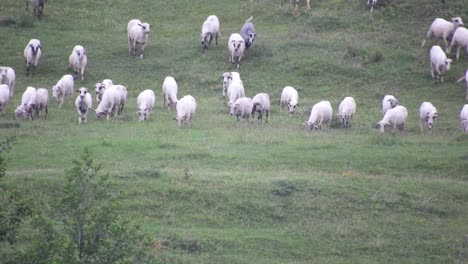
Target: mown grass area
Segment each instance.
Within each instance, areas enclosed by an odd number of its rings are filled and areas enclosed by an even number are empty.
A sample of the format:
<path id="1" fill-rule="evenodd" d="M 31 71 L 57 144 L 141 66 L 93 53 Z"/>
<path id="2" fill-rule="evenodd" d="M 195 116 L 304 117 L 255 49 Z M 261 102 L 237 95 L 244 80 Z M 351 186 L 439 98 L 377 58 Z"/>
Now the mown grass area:
<path id="1" fill-rule="evenodd" d="M 466 103 L 464 85 L 454 83 L 468 66 L 467 55 L 455 62 L 442 84 L 430 78 L 427 50 L 437 41 L 429 41 L 424 48 L 419 47 L 432 20 L 437 17 L 463 16 L 468 10 L 463 1 L 454 0 L 444 5 L 437 0 L 388 0 L 370 16 L 362 1 L 312 1 L 312 11 L 301 9 L 298 17 L 278 1 L 236 1 L 218 0 L 157 2 L 145 0 L 136 2 L 124 0 L 93 1 L 83 0 L 72 4 L 63 0 L 48 1 L 41 21 L 30 19 L 22 1 L 6 0 L 0 6 L 0 15 L 10 15 L 19 23 L 8 27 L 0 27 L 0 64 L 15 67 L 17 75 L 16 93 L 0 121 L 0 136 L 16 135 L 17 141 L 9 155 L 6 186 L 21 188 L 27 193 L 55 200 L 64 178 L 64 171 L 87 145 L 95 154 L 96 158 L 112 176 L 113 185 L 121 200 L 121 212 L 140 224 L 156 243 L 155 262 L 178 263 L 451 263 L 458 261 L 464 234 L 468 233 L 468 136 L 458 128 L 458 116 L 462 105 Z M 78 126 L 76 111 L 70 99 L 61 110 L 52 99 L 48 120 L 15 121 L 13 111 L 27 85 L 50 88 L 68 71 L 68 56 L 76 43 L 88 49 L 88 65 L 85 82 L 76 81 L 75 86 L 93 88 L 96 82 L 109 78 L 128 87 L 129 97 L 123 116 L 113 121 L 97 120 L 91 115 L 87 124 Z M 236 122 L 228 113 L 221 97 L 221 73 L 236 70 L 227 61 L 227 40 L 251 15 L 259 37 L 242 62 L 239 70 L 249 96 L 268 91 L 273 105 L 269 124 Z M 312 133 L 304 131 L 301 125 L 308 117 L 312 104 L 322 100 L 330 100 L 335 112 L 343 96 L 353 96 L 357 103 L 357 114 L 350 129 L 341 129 L 336 119 L 331 128 Z M 198 101 L 197 116 L 191 128 L 177 128 L 173 118 L 161 105 L 161 85 L 166 75 L 174 76 L 179 85 L 179 95 L 192 94 Z M 381 99 L 386 94 L 393 94 L 408 108 L 409 116 L 406 132 L 380 135 L 373 125 L 380 120 Z M 143 61 L 127 55 L 126 25 L 131 18 L 139 18 L 153 25 Z M 222 38 L 202 56 L 199 35 L 201 24 L 212 13 L 220 18 Z M 39 38 L 43 46 L 43 57 L 35 77 L 25 78 L 23 50 L 30 38 Z M 147 123 L 139 123 L 135 110 L 137 93 L 149 87 L 157 93 L 157 107 Z M 432 133 L 419 133 L 417 110 L 423 101 L 430 101 L 439 109 L 440 119 Z M 299 90 L 299 113 L 291 118 L 279 111 L 279 94 L 286 84 Z"/>

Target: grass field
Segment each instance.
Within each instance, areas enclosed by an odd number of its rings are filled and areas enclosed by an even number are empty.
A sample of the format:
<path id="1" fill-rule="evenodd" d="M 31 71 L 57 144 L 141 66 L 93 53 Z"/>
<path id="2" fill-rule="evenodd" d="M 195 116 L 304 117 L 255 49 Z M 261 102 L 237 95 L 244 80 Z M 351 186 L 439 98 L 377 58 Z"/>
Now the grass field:
<path id="1" fill-rule="evenodd" d="M 17 76 L 16 90 L 5 116 L 0 117 L 0 136 L 16 135 L 17 141 L 9 155 L 6 185 L 19 187 L 36 196 L 54 200 L 64 179 L 64 171 L 87 145 L 95 154 L 96 158 L 113 177 L 112 183 L 121 200 L 121 214 L 130 216 L 161 246 L 155 249 L 155 262 L 171 263 L 454 263 L 467 260 L 459 255 L 468 226 L 468 135 L 461 132 L 458 123 L 459 112 L 465 101 L 465 85 L 455 83 L 468 66 L 468 56 L 465 52 L 446 75 L 444 84 L 431 79 L 427 52 L 436 41 L 429 41 L 422 49 L 420 45 L 434 17 L 465 17 L 468 9 L 463 0 L 448 0 L 445 5 L 436 0 L 387 0 L 370 15 L 363 1 L 336 0 L 312 1 L 311 11 L 301 8 L 297 17 L 277 0 L 131 1 L 126 0 L 80 1 L 50 0 L 40 21 L 31 18 L 22 1 L 4 0 L 0 6 L 0 16 L 11 16 L 19 23 L 0 29 L 0 64 L 15 68 Z M 129 96 L 124 115 L 116 120 L 96 120 L 92 114 L 86 125 L 79 125 L 72 100 L 67 100 L 62 110 L 51 100 L 48 120 L 14 121 L 14 110 L 27 86 L 51 88 L 64 74 L 72 73 L 67 68 L 69 55 L 75 44 L 82 44 L 88 51 L 88 65 L 85 82 L 76 81 L 75 86 L 93 89 L 96 82 L 109 78 L 128 87 Z M 235 122 L 221 99 L 221 73 L 236 70 L 227 61 L 227 40 L 252 15 L 259 38 L 241 63 L 239 71 L 249 98 L 260 92 L 269 92 L 273 105 L 269 124 Z M 330 100 L 335 111 L 344 96 L 353 96 L 357 103 L 357 114 L 351 129 L 342 129 L 336 119 L 330 129 L 309 133 L 300 124 L 309 117 L 311 105 L 322 100 Z M 191 128 L 177 128 L 173 113 L 162 108 L 161 85 L 167 75 L 173 76 L 179 84 L 179 97 L 189 93 L 197 98 L 197 115 Z M 381 98 L 386 94 L 393 94 L 409 109 L 406 132 L 381 134 L 373 127 L 380 119 Z M 126 25 L 134 17 L 152 24 L 152 32 L 142 60 L 128 56 Z M 220 18 L 222 38 L 202 56 L 199 33 L 203 21 L 213 13 Z M 41 39 L 43 55 L 35 77 L 25 77 L 23 50 L 30 38 Z M 157 95 L 157 106 L 148 122 L 139 123 L 135 108 L 137 94 L 150 87 Z M 418 125 L 418 108 L 423 101 L 431 101 L 437 108 L 441 117 L 432 133 L 420 133 Z M 293 118 L 279 112 L 279 94 L 286 84 L 299 90 L 299 111 Z"/>

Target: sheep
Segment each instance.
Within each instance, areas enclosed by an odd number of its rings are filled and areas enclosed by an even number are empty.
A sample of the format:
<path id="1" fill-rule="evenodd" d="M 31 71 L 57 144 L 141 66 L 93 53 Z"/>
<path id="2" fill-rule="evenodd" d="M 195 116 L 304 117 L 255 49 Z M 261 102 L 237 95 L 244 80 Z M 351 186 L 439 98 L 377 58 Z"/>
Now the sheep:
<path id="1" fill-rule="evenodd" d="M 461 47 L 463 47 L 467 49 L 467 54 L 468 52 L 468 29 L 467 29 L 463 27 L 460 27 L 455 30 L 455 31 L 449 48 L 447 52 L 448 53 L 449 53 L 453 46 L 457 45 L 456 59 L 458 60 Z"/>
<path id="2" fill-rule="evenodd" d="M 468 132 L 468 104 L 465 104 L 462 109 L 460 113 L 460 125 L 463 131 L 464 132 Z"/>
<path id="3" fill-rule="evenodd" d="M 463 25 L 462 19 L 460 17 L 456 17 L 451 19 L 451 22 L 448 21 L 442 18 L 436 18 L 432 23 L 426 35 L 426 37 L 423 41 L 421 45 L 422 48 L 425 44 L 427 39 L 434 37 L 438 39 L 442 39 L 444 41 L 446 52 L 449 47 L 449 41 L 453 36 L 454 31 L 458 28 L 458 27 Z"/>
<path id="4" fill-rule="evenodd" d="M 201 37 L 202 53 L 205 53 L 205 51 L 211 44 L 212 39 L 214 34 L 215 38 L 215 44 L 217 45 L 218 36 L 220 35 L 219 29 L 220 25 L 218 17 L 214 15 L 210 15 L 204 22 L 202 26 L 201 33 L 200 32 Z"/>
<path id="5" fill-rule="evenodd" d="M 52 89 L 53 97 L 57 100 L 60 109 L 63 106 L 64 100 L 66 96 L 71 96 L 73 91 L 74 85 L 74 79 L 72 75 L 68 74 L 62 77 Z"/>
<path id="6" fill-rule="evenodd" d="M 36 98 L 37 92 L 36 88 L 32 87 L 28 87 L 25 91 L 22 96 L 21 104 L 15 109 L 15 117 L 18 118 L 24 117 L 29 118 L 32 120 L 34 119 L 33 112 L 35 108 L 36 102 Z"/>
<path id="7" fill-rule="evenodd" d="M 468 69 L 466 70 L 465 71 L 465 75 L 458 80 L 457 83 L 458 83 L 464 80 L 466 81 L 466 100 L 468 100 Z"/>
<path id="8" fill-rule="evenodd" d="M 404 126 L 406 122 L 408 114 L 407 110 L 404 106 L 398 105 L 393 108 L 388 110 L 385 114 L 382 120 L 377 123 L 376 128 L 380 128 L 380 132 L 383 133 L 385 132 L 385 126 L 392 126 L 396 131 L 397 127 L 400 131 L 404 131 Z"/>
<path id="9" fill-rule="evenodd" d="M 237 64 L 237 68 L 239 68 L 239 65 L 242 58 L 244 54 L 245 48 L 245 42 L 241 35 L 237 33 L 233 33 L 230 37 L 228 42 L 229 58 L 229 62 L 233 64 Z"/>
<path id="10" fill-rule="evenodd" d="M 9 93 L 10 93 L 10 97 L 13 96 L 15 83 L 16 81 L 16 75 L 14 69 L 10 67 L 0 67 L 0 84 L 7 84 L 10 90 Z"/>
<path id="11" fill-rule="evenodd" d="M 337 114 L 340 118 L 341 119 L 342 127 L 347 128 L 351 126 L 350 123 L 351 119 L 354 117 L 356 110 L 356 105 L 355 101 L 353 97 L 345 97 L 340 104 L 338 110 L 338 114 Z"/>
<path id="12" fill-rule="evenodd" d="M 33 16 L 37 16 L 39 18 L 42 16 L 45 3 L 48 0 L 25 0 L 26 4 L 26 9 L 27 11 L 30 3 L 33 7 L 33 13 L 32 11 Z"/>
<path id="13" fill-rule="evenodd" d="M 26 76 L 30 75 L 29 74 L 30 69 L 32 66 L 32 75 L 34 76 L 36 72 L 37 68 L 41 55 L 41 51 L 42 49 L 40 41 L 37 39 L 31 39 L 27 45 L 24 50 L 24 54 L 26 66 Z"/>
<path id="14" fill-rule="evenodd" d="M 102 82 L 98 83 L 95 84 L 96 101 L 99 103 L 101 99 L 105 89 L 108 88 L 113 85 L 113 81 L 109 79 L 104 79 Z"/>
<path id="15" fill-rule="evenodd" d="M 248 122 L 250 117 L 252 113 L 253 105 L 253 100 L 247 97 L 241 97 L 236 100 L 234 104 L 232 104 L 230 112 L 231 115 L 235 115 L 237 119 L 238 122 L 240 117 L 244 119 Z"/>
<path id="16" fill-rule="evenodd" d="M 289 111 L 289 116 L 290 116 L 295 113 L 296 109 L 298 105 L 298 93 L 294 88 L 290 86 L 286 86 L 282 91 L 280 101 L 280 111 L 283 112 L 284 107 L 287 106 Z"/>
<path id="17" fill-rule="evenodd" d="M 75 102 L 75 106 L 78 113 L 78 119 L 80 125 L 82 122 L 86 123 L 87 121 L 87 115 L 90 109 L 92 109 L 92 97 L 87 88 L 83 87 L 82 87 L 77 90 L 79 94 L 76 99 Z"/>
<path id="18" fill-rule="evenodd" d="M 245 49 L 247 50 L 253 44 L 256 37 L 256 34 L 253 23 L 251 22 L 250 22 L 253 18 L 254 17 L 250 17 L 244 24 L 241 28 L 240 30 L 240 34 L 244 40 L 245 44 Z"/>
<path id="19" fill-rule="evenodd" d="M 424 123 L 430 130 L 432 129 L 439 114 L 438 113 L 436 108 L 429 102 L 423 102 L 420 107 L 419 114 L 420 120 L 419 124 L 421 131 L 424 131 Z"/>
<path id="20" fill-rule="evenodd" d="M 154 93 L 151 89 L 146 89 L 138 95 L 137 100 L 138 109 L 137 114 L 139 114 L 139 121 L 145 121 L 153 110 L 154 108 L 156 97 Z"/>
<path id="21" fill-rule="evenodd" d="M 139 56 L 142 60 L 145 46 L 149 38 L 150 29 L 151 25 L 147 23 L 141 23 L 141 21 L 131 20 L 129 23 L 127 28 L 128 34 L 129 52 L 136 57 L 138 48 L 140 48 L 140 54 Z"/>
<path id="22" fill-rule="evenodd" d="M 231 108 L 232 106 L 238 98 L 245 97 L 245 91 L 243 83 L 240 79 L 241 78 L 236 78 L 232 80 L 227 90 L 228 102 L 228 107 Z"/>
<path id="23" fill-rule="evenodd" d="M 5 114 L 5 110 L 10 98 L 10 89 L 8 85 L 4 84 L 0 84 L 0 112 L 3 116 Z"/>
<path id="24" fill-rule="evenodd" d="M 392 95 L 385 95 L 382 101 L 382 116 L 384 116 L 387 111 L 388 110 L 393 108 L 399 104 L 399 101 Z"/>
<path id="25" fill-rule="evenodd" d="M 111 116 L 114 116 L 120 105 L 120 103 L 121 95 L 119 91 L 116 87 L 112 86 L 105 90 L 101 100 L 98 106 L 95 110 L 95 114 L 97 119 L 99 119 L 104 116 L 106 116 L 106 119 L 110 119 Z"/>
<path id="26" fill-rule="evenodd" d="M 183 97 L 176 103 L 176 117 L 173 119 L 177 121 L 177 123 L 178 127 L 182 126 L 185 122 L 188 126 L 191 126 L 196 110 L 197 105 L 196 101 L 194 97 L 190 95 L 187 95 Z"/>
<path id="27" fill-rule="evenodd" d="M 238 72 L 224 72 L 222 76 L 221 77 L 223 80 L 223 87 L 222 94 L 223 98 L 226 98 L 227 90 L 229 86 L 233 79 L 239 79 L 240 81 L 240 76 Z"/>
<path id="28" fill-rule="evenodd" d="M 448 59 L 446 55 L 440 46 L 433 46 L 430 51 L 430 56 L 431 72 L 432 78 L 436 78 L 443 82 L 443 76 L 444 72 L 450 70 L 450 65 L 452 61 L 451 59 Z"/>
<path id="29" fill-rule="evenodd" d="M 69 57 L 69 67 L 74 71 L 75 75 L 76 75 L 80 74 L 82 82 L 83 80 L 84 82 L 84 73 L 87 63 L 87 53 L 84 47 L 80 45 L 76 45 L 73 49 L 72 53 Z"/>
<path id="30" fill-rule="evenodd" d="M 264 113 L 266 117 L 265 123 L 268 123 L 268 119 L 270 110 L 270 99 L 268 94 L 266 93 L 259 93 L 252 98 L 253 107 L 252 108 L 252 113 L 251 111 L 252 118 L 255 118 L 255 112 L 258 112 L 258 123 L 262 122 L 263 117 Z"/>
<path id="31" fill-rule="evenodd" d="M 128 92 L 126 87 L 122 85 L 113 85 L 108 89 L 116 89 L 118 92 L 119 96 L 120 97 L 115 100 L 117 111 L 117 115 L 121 115 L 123 111 L 125 103 L 126 103 Z"/>
<path id="32" fill-rule="evenodd" d="M 35 106 L 34 108 L 36 113 L 36 117 L 39 117 L 39 111 L 44 110 L 45 114 L 43 119 L 47 119 L 48 111 L 48 103 L 49 93 L 47 89 L 43 88 L 38 88 L 36 91 L 36 101 Z"/>
<path id="33" fill-rule="evenodd" d="M 164 81 L 162 86 L 163 106 L 163 107 L 167 107 L 167 111 L 173 110 L 178 101 L 177 96 L 178 91 L 178 87 L 177 83 L 173 77 L 169 76 L 167 76 Z"/>
<path id="34" fill-rule="evenodd" d="M 373 12 L 374 7 L 377 5 L 377 0 L 367 0 L 367 8 L 371 9 L 370 10 L 370 13 L 374 13 Z"/>
<path id="35" fill-rule="evenodd" d="M 310 130 L 320 130 L 322 125 L 326 124 L 326 125 L 330 126 L 333 113 L 333 110 L 330 102 L 328 101 L 319 101 L 321 102 L 317 103 L 312 107 L 310 117 L 309 115 L 309 120 L 305 121 L 302 125 L 303 125 Z"/>

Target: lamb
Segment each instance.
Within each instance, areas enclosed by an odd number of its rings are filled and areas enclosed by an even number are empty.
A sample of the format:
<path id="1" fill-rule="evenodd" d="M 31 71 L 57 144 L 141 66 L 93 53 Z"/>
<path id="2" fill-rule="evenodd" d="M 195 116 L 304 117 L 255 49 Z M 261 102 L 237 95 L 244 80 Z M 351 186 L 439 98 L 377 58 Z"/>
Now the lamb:
<path id="1" fill-rule="evenodd" d="M 392 95 L 385 95 L 382 101 L 382 116 L 384 116 L 386 112 L 390 109 L 394 108 L 395 107 L 399 104 L 399 101 Z"/>
<path id="2" fill-rule="evenodd" d="M 468 132 L 468 104 L 465 104 L 462 109 L 460 113 L 460 124 L 463 131 L 464 132 Z"/>
<path id="3" fill-rule="evenodd" d="M 211 44 L 212 38 L 213 40 L 213 34 L 215 37 L 215 42 L 217 46 L 217 41 L 220 34 L 219 30 L 220 26 L 219 20 L 217 16 L 213 15 L 210 15 L 204 22 L 202 26 L 201 33 L 201 38 L 202 52 L 205 53 L 205 51 Z"/>
<path id="4" fill-rule="evenodd" d="M 253 105 L 251 114 L 253 119 L 254 117 L 255 119 L 255 112 L 258 112 L 258 123 L 262 122 L 263 117 L 264 113 L 266 117 L 265 123 L 268 123 L 268 120 L 270 108 L 270 99 L 268 94 L 264 93 L 260 93 L 256 95 L 255 95 L 252 100 Z"/>
<path id="5" fill-rule="evenodd" d="M 44 110 L 45 114 L 44 119 L 47 119 L 48 111 L 48 97 L 49 93 L 47 89 L 43 88 L 38 88 L 36 91 L 36 102 L 35 106 L 36 116 L 39 117 L 39 111 Z"/>
<path id="6" fill-rule="evenodd" d="M 10 93 L 9 97 L 13 96 L 14 88 L 16 79 L 16 75 L 14 69 L 10 67 L 0 67 L 0 84 L 7 84 L 10 90 L 9 93 Z"/>
<path id="7" fill-rule="evenodd" d="M 456 59 L 458 60 L 461 47 L 463 47 L 467 49 L 467 54 L 468 52 L 468 29 L 467 29 L 463 27 L 460 27 L 455 30 L 455 31 L 449 48 L 447 52 L 448 53 L 449 53 L 453 46 L 457 45 Z"/>
<path id="8" fill-rule="evenodd" d="M 433 46 L 430 51 L 430 55 L 431 71 L 432 78 L 436 78 L 443 82 L 443 76 L 444 72 L 450 70 L 450 65 L 452 61 L 452 60 L 447 58 L 446 54 L 443 51 L 440 46 Z"/>
<path id="9" fill-rule="evenodd" d="M 245 48 L 245 42 L 241 35 L 237 33 L 233 33 L 230 37 L 228 42 L 229 58 L 229 62 L 233 64 L 237 64 L 237 68 L 239 68 L 239 65 L 242 58 L 244 54 Z"/>
<path id="10" fill-rule="evenodd" d="M 228 107 L 231 108 L 232 106 L 238 98 L 245 97 L 245 91 L 243 83 L 240 79 L 241 78 L 236 78 L 232 80 L 227 90 L 228 102 Z"/>
<path id="11" fill-rule="evenodd" d="M 283 112 L 284 107 L 287 106 L 289 110 L 289 116 L 290 116 L 295 113 L 296 109 L 298 105 L 298 93 L 294 88 L 290 86 L 286 86 L 282 91 L 280 101 L 280 111 Z"/>
<path id="12" fill-rule="evenodd" d="M 60 109 L 63 106 L 64 100 L 66 96 L 71 96 L 73 91 L 74 85 L 74 79 L 72 75 L 68 74 L 66 75 L 65 75 L 58 81 L 56 85 L 52 87 L 53 96 L 57 101 Z"/>
<path id="13" fill-rule="evenodd" d="M 128 24 L 127 29 L 128 33 L 128 37 L 129 49 L 130 54 L 136 56 L 137 54 L 138 48 L 140 48 L 140 54 L 139 56 L 142 60 L 145 46 L 148 41 L 149 37 L 150 29 L 151 25 L 147 23 L 141 23 L 141 21 L 137 20 L 131 20 Z"/>
<path id="14" fill-rule="evenodd" d="M 113 85 L 113 81 L 109 79 L 104 79 L 102 82 L 98 83 L 95 84 L 96 101 L 99 103 L 101 99 L 105 89 L 108 88 Z"/>
<path id="15" fill-rule="evenodd" d="M 435 121 L 439 114 L 438 113 L 436 108 L 429 102 L 423 102 L 420 107 L 419 114 L 420 120 L 419 124 L 421 131 L 424 131 L 424 123 L 430 130 L 433 128 Z"/>
<path id="16" fill-rule="evenodd" d="M 235 115 L 237 119 L 238 122 L 240 117 L 244 119 L 248 122 L 250 117 L 252 113 L 253 106 L 253 102 L 252 99 L 245 97 L 241 97 L 240 99 L 239 97 L 231 107 L 230 113 L 231 115 Z"/>
<path id="17" fill-rule="evenodd" d="M 458 83 L 464 80 L 466 81 L 466 100 L 468 100 L 468 69 L 466 70 L 465 71 L 465 75 L 458 80 L 457 83 Z"/>
<path id="18" fill-rule="evenodd" d="M 223 98 L 225 98 L 227 93 L 227 90 L 229 86 L 233 79 L 239 79 L 240 81 L 240 76 L 238 72 L 225 72 L 221 77 L 223 80 L 223 93 L 222 91 Z"/>
<path id="19" fill-rule="evenodd" d="M 331 104 L 329 101 L 319 101 L 321 102 L 315 104 L 312 108 L 309 120 L 302 124 L 303 125 L 307 128 L 311 130 L 320 130 L 322 125 L 326 124 L 326 125 L 330 126 L 333 112 Z"/>
<path id="20" fill-rule="evenodd" d="M 385 126 L 392 126 L 396 131 L 397 127 L 400 131 L 404 131 L 404 126 L 406 122 L 408 114 L 407 110 L 404 106 L 398 105 L 393 108 L 388 110 L 385 114 L 382 120 L 377 123 L 376 128 L 380 128 L 380 132 L 383 133 L 385 132 Z"/>
<path id="21" fill-rule="evenodd" d="M 79 94 L 77 97 L 75 101 L 75 106 L 78 113 L 78 119 L 80 125 L 82 122 L 86 123 L 87 121 L 87 115 L 89 111 L 92 107 L 92 97 L 87 88 L 83 87 L 82 87 L 78 89 Z"/>
<path id="22" fill-rule="evenodd" d="M 167 111 L 173 110 L 178 101 L 177 96 L 178 90 L 178 86 L 174 78 L 170 76 L 167 76 L 164 81 L 162 86 L 163 106 L 163 107 L 167 107 Z"/>
<path id="23" fill-rule="evenodd" d="M 184 123 L 188 125 L 189 126 L 191 126 L 196 110 L 197 103 L 194 97 L 190 95 L 187 95 L 183 97 L 176 103 L 176 117 L 174 118 L 177 122 L 177 124 L 180 128 Z"/>
<path id="24" fill-rule="evenodd" d="M 79 45 L 76 45 L 73 49 L 72 53 L 69 57 L 69 67 L 74 71 L 75 75 L 80 74 L 82 82 L 83 80 L 84 82 L 84 73 L 87 63 L 87 53 L 83 46 Z"/>
<path id="25" fill-rule="evenodd" d="M 426 40 L 435 37 L 444 41 L 446 51 L 448 54 L 449 43 L 450 39 L 452 38 L 455 31 L 460 26 L 464 25 L 460 17 L 451 18 L 451 22 L 448 21 L 442 18 L 436 18 L 432 23 L 426 35 L 426 38 L 422 41 L 421 47 L 423 47 L 426 42 Z"/>
<path id="26" fill-rule="evenodd" d="M 355 114 L 356 110 L 356 105 L 355 101 L 353 97 L 345 97 L 340 104 L 338 110 L 338 114 L 336 114 L 340 117 L 341 121 L 343 127 L 347 128 L 351 126 L 350 123 L 351 120 Z"/>
<path id="27" fill-rule="evenodd" d="M 149 118 L 150 113 L 153 111 L 155 103 L 156 97 L 153 91 L 149 89 L 146 89 L 138 95 L 137 100 L 138 109 L 137 114 L 139 114 L 139 122 L 144 121 L 148 118 Z"/>
<path id="28" fill-rule="evenodd" d="M 256 35 L 253 23 L 251 22 L 250 22 L 253 18 L 254 17 L 250 17 L 244 24 L 241 28 L 240 30 L 240 34 L 244 40 L 245 44 L 245 49 L 247 50 L 253 44 L 256 37 Z"/>
<path id="29" fill-rule="evenodd" d="M 42 49 L 40 41 L 37 39 L 31 39 L 27 45 L 24 50 L 24 54 L 26 66 L 26 76 L 30 75 L 29 74 L 30 69 L 32 66 L 32 74 L 34 77 L 41 55 L 41 51 Z"/>
<path id="30" fill-rule="evenodd" d="M 25 91 L 22 96 L 21 104 L 15 109 L 15 114 L 16 118 L 26 117 L 32 119 L 30 120 L 34 120 L 33 111 L 35 109 L 36 101 L 36 96 L 37 92 L 36 88 L 32 87 L 28 87 Z"/>
<path id="31" fill-rule="evenodd" d="M 5 114 L 5 110 L 10 98 L 10 90 L 8 85 L 4 84 L 0 84 L 0 112 L 3 116 Z"/>
<path id="32" fill-rule="evenodd" d="M 25 0 L 26 4 L 26 10 L 28 10 L 28 7 L 30 3 L 33 7 L 33 13 L 32 11 L 33 16 L 37 16 L 39 18 L 42 16 L 43 12 L 43 10 L 45 3 L 48 0 Z"/>
<path id="33" fill-rule="evenodd" d="M 120 105 L 120 101 L 121 95 L 119 91 L 113 86 L 112 86 L 105 90 L 101 100 L 98 106 L 95 111 L 96 116 L 97 120 L 106 115 L 106 119 L 110 119 L 111 116 L 114 116 Z"/>

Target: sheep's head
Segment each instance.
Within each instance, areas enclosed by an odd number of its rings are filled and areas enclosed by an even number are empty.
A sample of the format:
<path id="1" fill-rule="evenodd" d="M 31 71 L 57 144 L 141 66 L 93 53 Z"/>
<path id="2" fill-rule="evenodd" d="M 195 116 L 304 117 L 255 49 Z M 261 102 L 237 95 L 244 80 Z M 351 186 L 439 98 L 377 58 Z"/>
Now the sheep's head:
<path id="1" fill-rule="evenodd" d="M 56 85 L 52 87 L 52 91 L 53 97 L 58 101 L 59 99 L 60 94 L 61 96 L 61 87 L 58 85 Z"/>
<path id="2" fill-rule="evenodd" d="M 306 128 L 304 129 L 313 130 L 320 130 L 320 127 L 315 124 L 311 122 L 306 121 L 303 123 L 301 124 Z"/>
<path id="3" fill-rule="evenodd" d="M 461 17 L 454 17 L 453 19 L 452 17 L 452 23 L 456 26 L 454 27 L 462 26 L 464 25 L 462 20 Z"/>
<path id="4" fill-rule="evenodd" d="M 95 86 L 95 93 L 98 94 L 103 94 L 105 89 L 106 89 L 105 85 L 101 83 L 96 83 Z"/>
<path id="5" fill-rule="evenodd" d="M 437 112 L 433 113 L 431 112 L 429 112 L 426 114 L 425 121 L 430 129 L 432 129 L 434 125 L 435 121 L 438 117 L 438 113 Z"/>
<path id="6" fill-rule="evenodd" d="M 207 48 L 210 43 L 211 43 L 212 33 L 210 32 L 206 32 L 205 34 L 201 34 L 201 45 L 205 48 Z"/>
<path id="7" fill-rule="evenodd" d="M 340 113 L 337 114 L 341 120 L 341 122 L 343 126 L 344 127 L 348 127 L 351 119 L 351 115 Z"/>
<path id="8" fill-rule="evenodd" d="M 230 43 L 232 43 L 233 47 L 236 52 L 240 50 L 242 45 L 244 45 L 244 41 L 240 40 L 241 41 L 236 41 L 234 40 Z"/>
<path id="9" fill-rule="evenodd" d="M 139 120 L 140 122 L 146 120 L 148 118 L 149 114 L 149 112 L 150 112 L 148 108 L 143 108 L 145 109 L 138 109 L 137 114 L 139 114 Z"/>
<path id="10" fill-rule="evenodd" d="M 231 104 L 231 108 L 230 113 L 232 115 L 236 115 L 240 114 L 240 104 Z"/>
<path id="11" fill-rule="evenodd" d="M 95 110 L 97 120 L 98 119 L 99 119 L 105 116 L 107 116 L 107 110 L 97 112 L 99 111 Z"/>
<path id="12" fill-rule="evenodd" d="M 382 133 L 386 132 L 385 131 L 385 126 L 389 124 L 388 123 L 382 120 L 383 121 L 379 121 L 376 125 L 376 128 L 381 130 L 379 131 Z"/>
<path id="13" fill-rule="evenodd" d="M 221 77 L 223 80 L 223 88 L 226 89 L 227 89 L 227 88 L 232 80 L 232 74 L 229 72 L 225 72 Z"/>
<path id="14" fill-rule="evenodd" d="M 388 101 L 390 104 L 391 108 L 392 108 L 396 107 L 399 103 L 400 102 L 396 99 L 391 98 L 393 99 L 388 99 Z"/>
<path id="15" fill-rule="evenodd" d="M 21 105 L 19 106 L 15 109 L 15 117 L 16 119 L 25 117 L 27 113 L 24 106 Z"/>
<path id="16" fill-rule="evenodd" d="M 445 69 L 446 71 L 450 70 L 450 66 L 452 62 L 452 60 L 447 58 L 444 60 L 445 65 Z"/>
<path id="17" fill-rule="evenodd" d="M 288 103 L 289 115 L 290 115 L 294 114 L 297 108 L 298 104 L 294 104 Z"/>
<path id="18" fill-rule="evenodd" d="M 140 26 L 144 34 L 147 35 L 150 33 L 150 29 L 151 25 L 147 23 L 139 23 L 138 26 Z"/>
<path id="19" fill-rule="evenodd" d="M 81 99 L 85 99 L 84 98 L 88 92 L 88 89 L 84 87 L 82 87 L 76 91 L 81 95 L 79 95 Z"/>
<path id="20" fill-rule="evenodd" d="M 245 39 L 245 42 L 246 48 L 251 47 L 249 46 L 253 45 L 256 35 L 255 33 L 250 33 L 247 39 Z"/>

